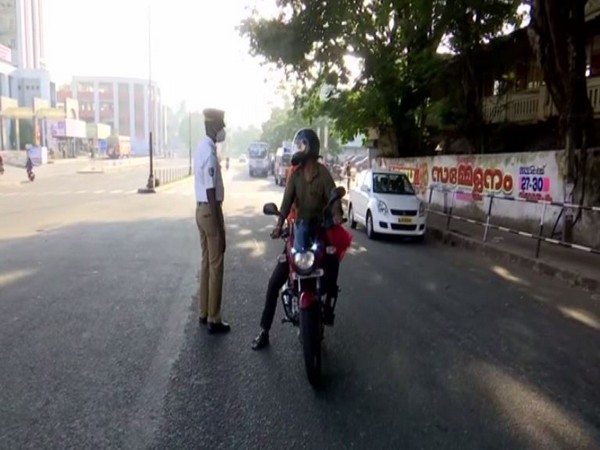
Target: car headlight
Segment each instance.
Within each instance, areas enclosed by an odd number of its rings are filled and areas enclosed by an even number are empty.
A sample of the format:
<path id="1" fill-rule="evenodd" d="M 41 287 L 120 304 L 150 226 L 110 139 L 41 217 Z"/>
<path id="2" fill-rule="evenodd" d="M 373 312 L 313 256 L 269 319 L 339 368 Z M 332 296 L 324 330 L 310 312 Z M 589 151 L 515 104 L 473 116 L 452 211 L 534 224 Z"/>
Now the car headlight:
<path id="1" fill-rule="evenodd" d="M 306 251 L 308 252 L 296 253 L 294 256 L 294 263 L 298 269 L 305 271 L 311 269 L 314 264 L 315 260 L 315 254 L 311 251 Z"/>
<path id="2" fill-rule="evenodd" d="M 387 214 L 388 212 L 388 208 L 385 202 L 378 200 L 377 203 L 377 208 L 379 212 L 383 214 Z"/>
<path id="3" fill-rule="evenodd" d="M 425 216 L 426 211 L 426 207 L 424 202 L 420 202 L 419 207 L 419 216 Z"/>

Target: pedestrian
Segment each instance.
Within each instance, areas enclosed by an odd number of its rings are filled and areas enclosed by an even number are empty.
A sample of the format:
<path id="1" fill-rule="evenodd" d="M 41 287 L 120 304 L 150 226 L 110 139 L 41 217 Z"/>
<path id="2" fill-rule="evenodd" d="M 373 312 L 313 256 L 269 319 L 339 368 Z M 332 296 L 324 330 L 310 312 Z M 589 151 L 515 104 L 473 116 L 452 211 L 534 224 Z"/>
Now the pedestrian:
<path id="1" fill-rule="evenodd" d="M 199 324 L 208 324 L 208 333 L 213 334 L 230 332 L 230 325 L 222 320 L 221 313 L 224 261 L 224 255 L 226 247 L 225 229 L 222 208 L 222 203 L 224 199 L 224 188 L 220 165 L 218 160 L 216 144 L 225 141 L 225 131 L 224 112 L 217 109 L 207 109 L 203 111 L 205 121 L 206 137 L 198 144 L 194 157 L 195 194 L 197 203 L 196 212 L 196 221 L 199 231 L 201 247 L 201 261 L 199 295 Z"/>

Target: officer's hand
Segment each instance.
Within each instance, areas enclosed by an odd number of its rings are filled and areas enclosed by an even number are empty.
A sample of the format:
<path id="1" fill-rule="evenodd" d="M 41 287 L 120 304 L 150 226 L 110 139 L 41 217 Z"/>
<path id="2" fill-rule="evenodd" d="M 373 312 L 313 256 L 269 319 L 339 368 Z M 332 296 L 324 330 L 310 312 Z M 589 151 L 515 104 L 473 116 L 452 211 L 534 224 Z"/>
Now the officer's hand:
<path id="1" fill-rule="evenodd" d="M 271 233 L 271 238 L 273 239 L 277 239 L 281 237 L 282 231 L 282 227 L 278 226 L 274 228 Z"/>

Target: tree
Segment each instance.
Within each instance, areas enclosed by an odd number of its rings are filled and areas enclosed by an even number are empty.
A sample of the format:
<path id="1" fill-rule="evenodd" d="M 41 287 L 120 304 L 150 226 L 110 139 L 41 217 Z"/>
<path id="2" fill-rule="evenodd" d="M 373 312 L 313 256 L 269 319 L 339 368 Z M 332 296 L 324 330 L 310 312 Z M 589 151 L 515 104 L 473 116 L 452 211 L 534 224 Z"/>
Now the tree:
<path id="1" fill-rule="evenodd" d="M 457 127 L 471 143 L 473 149 L 482 150 L 484 145 L 485 120 L 483 116 L 483 88 L 477 68 L 478 56 L 486 43 L 502 34 L 506 26 L 518 26 L 523 18 L 517 13 L 522 0 L 456 0 L 453 5 L 453 9 L 449 23 L 447 45 L 456 55 L 452 62 L 460 81 L 458 88 L 452 93 L 455 99 L 453 118 Z"/>
<path id="2" fill-rule="evenodd" d="M 227 145 L 230 155 L 240 155 L 245 153 L 252 142 L 257 141 L 261 138 L 261 130 L 257 127 L 252 125 L 248 127 L 239 129 L 232 130 L 228 135 L 227 141 Z"/>
<path id="3" fill-rule="evenodd" d="M 567 157 L 565 203 L 573 203 L 573 196 L 578 190 L 580 194 L 579 203 L 583 203 L 586 185 L 587 148 L 594 144 L 593 112 L 588 98 L 586 74 L 586 32 L 585 9 L 587 0 L 570 1 L 560 0 L 531 0 L 531 14 L 530 37 L 544 75 L 544 80 L 558 112 L 561 135 L 564 137 Z M 572 222 L 572 212 L 567 212 L 563 229 L 565 240 L 571 240 Z M 580 153 L 576 155 L 576 148 L 580 148 Z"/>
<path id="4" fill-rule="evenodd" d="M 199 112 L 192 112 L 192 113 L 182 114 L 179 124 L 179 136 L 185 146 L 191 145 L 193 149 L 197 144 L 205 135 L 205 127 L 203 114 Z M 191 135 L 190 132 L 190 114 L 191 114 Z"/>
<path id="5" fill-rule="evenodd" d="M 276 19 L 249 18 L 243 23 L 242 32 L 249 37 L 252 51 L 287 71 L 288 79 L 297 82 L 301 94 L 299 102 L 312 117 L 330 116 L 344 139 L 352 139 L 357 133 L 365 132 L 368 127 L 375 126 L 384 130 L 391 126 L 393 136 L 401 153 L 406 155 L 417 153 L 422 146 L 423 111 L 429 97 L 430 86 L 439 71 L 442 62 L 436 51 L 448 27 L 446 0 L 375 0 L 368 2 L 361 0 L 341 0 L 334 2 L 320 2 L 292 0 L 280 0 L 279 4 L 281 13 Z M 353 81 L 349 56 L 356 58 L 360 66 L 360 75 Z M 324 85 L 332 86 L 325 100 L 320 97 Z"/>
<path id="6" fill-rule="evenodd" d="M 306 118 L 299 110 L 294 109 L 289 105 L 283 108 L 274 108 L 271 113 L 271 117 L 262 126 L 262 131 L 261 140 L 268 142 L 271 148 L 278 148 L 285 141 L 291 141 L 298 130 L 306 127 L 310 127 L 317 131 L 322 142 L 321 143 L 323 149 L 332 155 L 337 155 L 341 150 L 338 140 L 337 134 L 333 128 L 331 121 L 325 117 L 319 117 L 314 119 Z M 326 131 L 328 135 L 325 143 L 325 136 Z"/>

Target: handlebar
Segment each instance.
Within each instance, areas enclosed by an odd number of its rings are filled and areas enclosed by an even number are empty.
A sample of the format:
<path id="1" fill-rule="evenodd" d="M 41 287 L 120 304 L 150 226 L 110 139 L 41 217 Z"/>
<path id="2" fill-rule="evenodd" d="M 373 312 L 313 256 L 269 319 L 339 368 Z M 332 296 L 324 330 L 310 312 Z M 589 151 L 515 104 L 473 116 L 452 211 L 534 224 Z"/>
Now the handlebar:
<path id="1" fill-rule="evenodd" d="M 286 224 L 282 229 L 281 235 L 278 237 L 284 240 L 288 240 L 286 239 L 289 238 L 290 234 L 290 228 L 289 224 Z M 348 219 L 346 218 L 342 218 L 342 222 L 340 223 L 347 223 Z M 272 232 L 270 235 L 272 239 L 278 239 L 273 234 Z"/>

